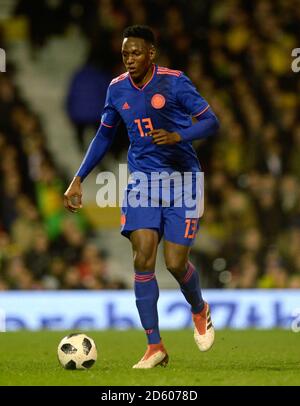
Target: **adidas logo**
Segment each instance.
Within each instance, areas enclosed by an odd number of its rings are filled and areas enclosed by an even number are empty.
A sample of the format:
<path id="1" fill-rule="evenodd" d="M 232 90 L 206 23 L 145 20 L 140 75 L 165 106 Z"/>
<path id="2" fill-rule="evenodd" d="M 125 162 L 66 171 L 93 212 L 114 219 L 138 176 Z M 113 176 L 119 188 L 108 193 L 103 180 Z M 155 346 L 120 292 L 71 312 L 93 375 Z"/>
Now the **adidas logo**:
<path id="1" fill-rule="evenodd" d="M 126 102 L 125 102 L 122 107 L 123 111 L 124 110 L 130 109 L 130 107 L 128 103 Z"/>

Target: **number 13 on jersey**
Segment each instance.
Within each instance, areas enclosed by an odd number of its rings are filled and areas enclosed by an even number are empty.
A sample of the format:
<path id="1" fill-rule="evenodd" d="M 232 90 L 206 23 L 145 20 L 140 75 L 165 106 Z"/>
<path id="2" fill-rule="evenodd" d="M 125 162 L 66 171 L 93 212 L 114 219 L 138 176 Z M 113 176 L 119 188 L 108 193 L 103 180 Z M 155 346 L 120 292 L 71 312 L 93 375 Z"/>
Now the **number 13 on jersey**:
<path id="1" fill-rule="evenodd" d="M 148 132 L 154 130 L 153 125 L 150 117 L 146 117 L 148 118 L 136 119 L 133 121 L 136 123 L 141 137 L 148 136 Z M 150 130 L 146 132 L 145 131 L 145 130 Z"/>

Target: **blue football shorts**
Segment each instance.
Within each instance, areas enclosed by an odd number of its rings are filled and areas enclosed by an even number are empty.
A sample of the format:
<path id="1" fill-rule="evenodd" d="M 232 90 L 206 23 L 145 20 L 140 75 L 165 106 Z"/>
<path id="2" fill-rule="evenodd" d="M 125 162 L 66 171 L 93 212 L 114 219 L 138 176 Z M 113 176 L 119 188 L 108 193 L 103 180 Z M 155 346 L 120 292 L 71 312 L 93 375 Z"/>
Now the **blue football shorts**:
<path id="1" fill-rule="evenodd" d="M 124 194 L 121 215 L 121 234 L 128 238 L 131 232 L 140 229 L 152 229 L 157 231 L 160 239 L 163 237 L 168 241 L 187 246 L 191 246 L 195 240 L 199 227 L 199 220 L 203 213 L 204 191 L 204 178 L 202 172 L 181 174 L 180 172 L 170 175 L 166 173 L 164 176 L 156 177 L 154 176 L 146 182 L 145 178 L 139 179 L 135 176 L 131 177 Z"/>

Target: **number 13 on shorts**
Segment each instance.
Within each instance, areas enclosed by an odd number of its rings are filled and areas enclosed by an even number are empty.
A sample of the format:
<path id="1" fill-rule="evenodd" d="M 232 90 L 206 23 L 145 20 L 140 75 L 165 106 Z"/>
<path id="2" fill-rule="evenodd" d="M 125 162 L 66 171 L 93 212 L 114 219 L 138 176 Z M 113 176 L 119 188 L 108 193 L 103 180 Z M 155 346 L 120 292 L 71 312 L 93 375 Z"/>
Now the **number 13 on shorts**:
<path id="1" fill-rule="evenodd" d="M 199 218 L 194 218 L 190 219 L 185 219 L 185 221 L 186 225 L 184 238 L 193 239 L 195 238 L 197 233 L 198 229 Z"/>

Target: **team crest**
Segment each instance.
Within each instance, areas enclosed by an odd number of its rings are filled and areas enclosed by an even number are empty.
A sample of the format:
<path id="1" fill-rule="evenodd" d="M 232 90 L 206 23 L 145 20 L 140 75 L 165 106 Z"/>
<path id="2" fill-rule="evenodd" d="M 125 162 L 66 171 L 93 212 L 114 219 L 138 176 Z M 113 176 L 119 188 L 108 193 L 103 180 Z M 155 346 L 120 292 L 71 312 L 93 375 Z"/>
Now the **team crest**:
<path id="1" fill-rule="evenodd" d="M 166 102 L 166 100 L 164 96 L 160 94 L 157 93 L 152 96 L 151 103 L 152 107 L 156 109 L 160 109 L 164 107 Z"/>

